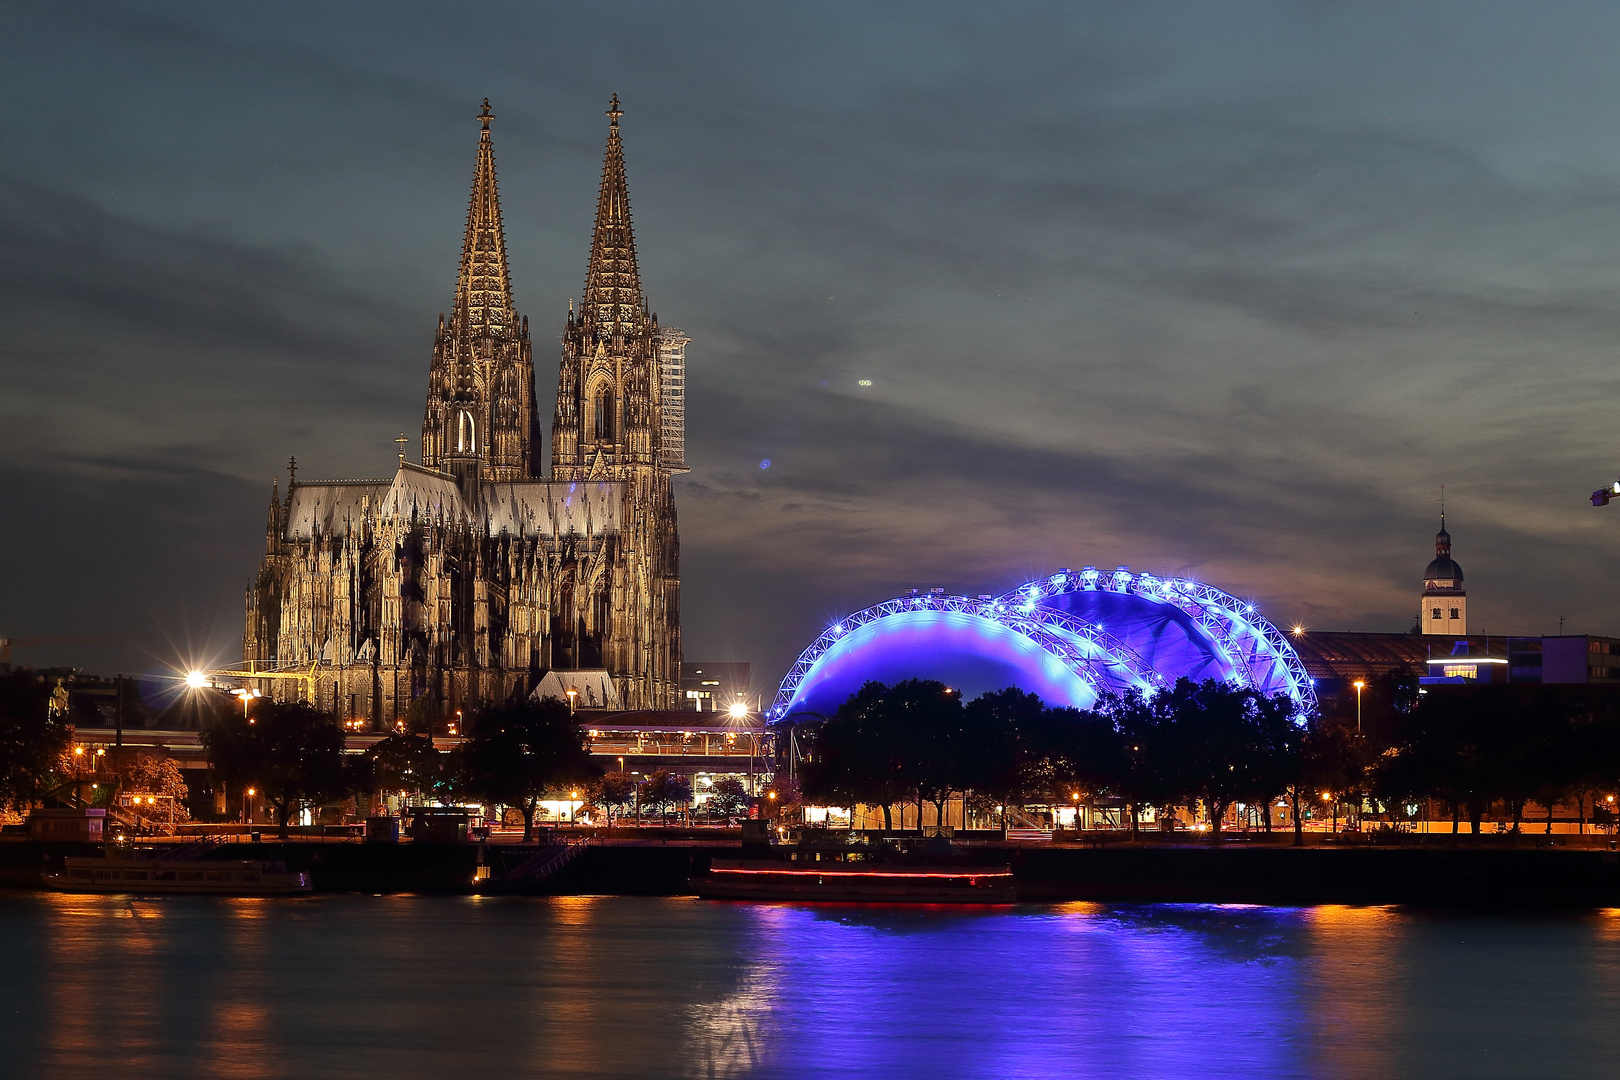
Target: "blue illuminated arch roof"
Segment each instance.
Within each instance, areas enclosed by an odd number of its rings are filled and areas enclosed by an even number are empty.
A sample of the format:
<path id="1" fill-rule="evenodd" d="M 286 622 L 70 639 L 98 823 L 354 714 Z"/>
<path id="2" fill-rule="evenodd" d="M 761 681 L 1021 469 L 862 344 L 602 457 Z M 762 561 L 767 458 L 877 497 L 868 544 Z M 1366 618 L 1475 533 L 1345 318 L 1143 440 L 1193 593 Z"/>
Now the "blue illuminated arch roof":
<path id="1" fill-rule="evenodd" d="M 898 597 L 835 622 L 801 655 L 782 684 L 772 711 L 777 718 L 799 711 L 830 715 L 868 679 L 890 683 L 912 677 L 937 679 L 971 696 L 1014 684 L 1054 705 L 1091 706 L 1102 694 L 1136 687 L 1152 693 L 1182 677 L 1198 680 L 1214 678 L 1291 697 L 1304 710 L 1316 703 L 1311 681 L 1286 637 L 1247 603 L 1199 581 L 1085 567 L 1028 583 L 999 597 L 973 599 L 936 592 Z"/>

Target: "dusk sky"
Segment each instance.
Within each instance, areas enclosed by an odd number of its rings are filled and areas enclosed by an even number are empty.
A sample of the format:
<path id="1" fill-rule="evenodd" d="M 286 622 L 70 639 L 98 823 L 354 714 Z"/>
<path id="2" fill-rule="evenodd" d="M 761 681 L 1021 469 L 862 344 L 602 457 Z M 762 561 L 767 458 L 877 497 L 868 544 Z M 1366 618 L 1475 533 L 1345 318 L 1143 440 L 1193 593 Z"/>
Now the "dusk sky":
<path id="1" fill-rule="evenodd" d="M 492 4 L 0 4 L 0 507 L 0 636 L 132 635 L 137 641 L 18 650 L 16 661 L 126 671 L 240 657 L 243 597 L 262 550 L 270 482 L 296 454 L 303 478 L 387 476 L 401 430 L 416 457 L 434 328 L 451 303 L 484 96 L 489 98 L 517 307 L 534 325 L 536 384 L 548 436 L 560 327 L 585 271 L 610 94 L 619 93 L 643 285 L 662 322 L 689 332 L 688 474 L 678 480 L 686 659 L 751 662 L 766 694 L 830 618 L 917 586 L 981 594 L 1083 563 L 1195 576 L 1256 602 L 1278 624 L 1395 632 L 1411 627 L 1444 491 L 1475 632 L 1618 634 L 1620 507 L 1592 509 L 1584 495 L 1620 472 L 1620 7 L 1570 4 Z"/>

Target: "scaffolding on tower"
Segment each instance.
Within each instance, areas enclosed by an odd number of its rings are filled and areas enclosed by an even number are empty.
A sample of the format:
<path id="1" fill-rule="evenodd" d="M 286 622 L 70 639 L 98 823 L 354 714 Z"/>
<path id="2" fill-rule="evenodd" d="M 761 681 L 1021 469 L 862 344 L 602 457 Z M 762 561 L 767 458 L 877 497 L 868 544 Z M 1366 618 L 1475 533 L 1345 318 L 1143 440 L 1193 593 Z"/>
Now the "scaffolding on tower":
<path id="1" fill-rule="evenodd" d="M 685 376 L 685 348 L 691 339 L 679 329 L 665 328 L 659 334 L 657 344 L 660 368 L 660 404 L 661 420 L 659 465 L 673 472 L 689 471 L 684 459 Z"/>

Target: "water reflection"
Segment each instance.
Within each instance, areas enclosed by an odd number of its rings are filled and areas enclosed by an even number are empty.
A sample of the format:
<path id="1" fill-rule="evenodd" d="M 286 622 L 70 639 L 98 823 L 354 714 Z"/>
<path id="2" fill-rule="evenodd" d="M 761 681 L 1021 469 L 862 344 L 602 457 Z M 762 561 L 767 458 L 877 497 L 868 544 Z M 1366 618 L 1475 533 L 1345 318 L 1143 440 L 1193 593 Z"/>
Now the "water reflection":
<path id="1" fill-rule="evenodd" d="M 1557 917 L 1460 916 L 1382 908 L 1107 907 L 1090 904 L 991 910 L 727 904 L 634 898 L 500 899 L 333 896 L 287 902 L 0 894 L 0 1040 L 8 1073 L 33 1077 L 438 1077 L 468 1075 L 531 1077 L 1201 1077 L 1390 1077 L 1606 1075 L 1620 1042 L 1608 1020 L 1620 1004 L 1620 911 Z"/>

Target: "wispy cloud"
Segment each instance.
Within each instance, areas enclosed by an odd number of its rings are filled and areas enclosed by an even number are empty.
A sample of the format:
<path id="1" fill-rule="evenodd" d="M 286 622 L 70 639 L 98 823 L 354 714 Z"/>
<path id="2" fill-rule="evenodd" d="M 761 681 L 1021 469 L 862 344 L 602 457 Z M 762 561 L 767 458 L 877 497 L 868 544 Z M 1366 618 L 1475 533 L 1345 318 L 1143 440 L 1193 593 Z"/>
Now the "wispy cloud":
<path id="1" fill-rule="evenodd" d="M 1620 630 L 1604 574 L 1616 527 L 1579 498 L 1613 471 L 1614 342 L 1620 338 L 1620 142 L 1608 127 L 1620 79 L 1606 59 L 1620 22 L 1589 8 L 1527 21 L 1509 8 L 1249 6 L 1212 13 L 1176 6 L 876 6 L 628 5 L 607 11 L 493 4 L 475 27 L 452 7 L 111 5 L 3 14 L 0 198 L 0 496 L 40 525 L 0 532 L 0 558 L 38 571 L 0 598 L 0 631 L 139 618 L 233 634 L 260 543 L 266 482 L 291 453 L 319 475 L 368 475 L 387 465 L 394 431 L 416 432 L 433 320 L 451 296 L 478 100 L 490 95 L 519 301 L 545 342 L 582 278 L 607 92 L 621 93 L 645 285 L 662 319 L 691 331 L 690 475 L 679 481 L 688 655 L 753 661 L 774 677 L 828 617 L 913 585 L 994 590 L 1057 566 L 1089 563 L 1192 572 L 1318 627 L 1405 628 L 1444 483 L 1477 615 L 1490 630 Z M 542 399 L 554 385 L 544 346 L 536 363 Z"/>

